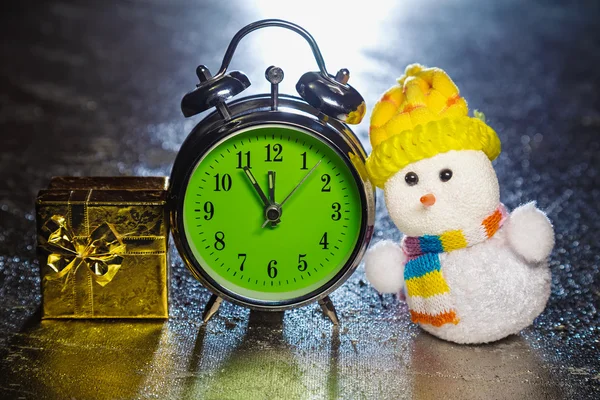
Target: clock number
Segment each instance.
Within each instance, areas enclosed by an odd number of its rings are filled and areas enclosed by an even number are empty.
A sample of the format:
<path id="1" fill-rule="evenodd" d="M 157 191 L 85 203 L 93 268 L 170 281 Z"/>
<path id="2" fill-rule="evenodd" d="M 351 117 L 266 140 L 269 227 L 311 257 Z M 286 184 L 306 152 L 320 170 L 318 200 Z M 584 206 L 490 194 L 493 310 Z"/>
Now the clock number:
<path id="1" fill-rule="evenodd" d="M 324 250 L 328 249 L 329 241 L 328 243 L 327 236 L 327 232 L 325 232 L 321 239 L 322 240 L 318 243 L 323 247 Z"/>
<path id="2" fill-rule="evenodd" d="M 308 265 L 306 260 L 302 259 L 307 256 L 305 255 L 307 254 L 299 254 L 298 261 L 299 265 L 298 266 L 298 270 L 300 271 L 304 271 L 306 270 Z"/>
<path id="3" fill-rule="evenodd" d="M 307 170 L 307 154 L 308 153 L 305 152 L 301 153 L 302 161 L 302 165 L 301 170 Z"/>
<path id="4" fill-rule="evenodd" d="M 335 201 L 332 205 L 332 210 L 333 208 L 334 212 L 331 216 L 331 219 L 334 221 L 339 221 L 341 217 L 341 211 L 340 213 L 341 207 L 340 203 L 336 202 Z"/>
<path id="5" fill-rule="evenodd" d="M 321 180 L 324 184 L 324 185 L 321 191 L 324 192 L 330 192 L 331 190 L 330 186 L 331 178 L 329 174 L 324 174 L 321 176 Z"/>
<path id="6" fill-rule="evenodd" d="M 283 161 L 282 154 L 281 156 L 282 149 L 282 145 L 280 144 L 275 144 L 271 147 L 270 143 L 264 147 L 267 149 L 267 156 L 265 161 L 268 162 L 279 162 Z M 274 153 L 274 157 L 272 159 L 271 155 L 272 151 Z"/>
<path id="7" fill-rule="evenodd" d="M 204 203 L 204 211 L 206 214 L 204 217 L 205 220 L 210 220 L 213 218 L 214 214 L 214 206 L 212 202 L 209 201 Z"/>
<path id="8" fill-rule="evenodd" d="M 276 260 L 273 260 L 269 261 L 267 270 L 268 276 L 272 279 L 274 279 L 277 275 L 277 269 L 274 267 L 277 265 L 277 261 Z"/>
<path id="9" fill-rule="evenodd" d="M 250 151 L 243 153 L 240 151 L 236 153 L 237 157 L 237 169 L 241 169 L 245 166 L 249 168 L 251 168 L 250 157 Z M 243 165 L 244 163 L 244 155 L 245 157 L 245 165 Z"/>
<path id="10" fill-rule="evenodd" d="M 215 234 L 214 238 L 215 238 L 214 248 L 219 251 L 223 250 L 225 247 L 225 242 L 224 240 L 225 236 L 223 232 L 221 231 L 217 231 Z"/>
<path id="11" fill-rule="evenodd" d="M 215 191 L 228 191 L 231 189 L 232 181 L 231 177 L 229 174 L 225 174 L 221 177 L 219 173 L 218 172 L 215 176 L 214 174 L 215 180 L 215 185 L 216 183 Z"/>
<path id="12" fill-rule="evenodd" d="M 240 267 L 240 271 L 243 271 L 244 269 L 244 264 L 246 260 L 247 255 L 245 254 L 238 254 L 238 261 L 241 257 L 242 259 L 242 261 Z"/>

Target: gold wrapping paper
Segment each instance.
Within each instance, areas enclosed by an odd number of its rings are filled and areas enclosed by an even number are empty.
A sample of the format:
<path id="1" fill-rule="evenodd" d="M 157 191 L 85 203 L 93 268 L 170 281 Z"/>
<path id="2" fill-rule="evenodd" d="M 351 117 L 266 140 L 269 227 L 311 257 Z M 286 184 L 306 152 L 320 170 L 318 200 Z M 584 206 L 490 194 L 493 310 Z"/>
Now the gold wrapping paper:
<path id="1" fill-rule="evenodd" d="M 167 260 L 168 218 L 166 207 L 166 178 L 110 178 L 54 178 L 47 190 L 40 191 L 37 201 L 38 243 L 40 258 L 41 281 L 43 304 L 43 318 L 168 318 L 168 269 Z"/>

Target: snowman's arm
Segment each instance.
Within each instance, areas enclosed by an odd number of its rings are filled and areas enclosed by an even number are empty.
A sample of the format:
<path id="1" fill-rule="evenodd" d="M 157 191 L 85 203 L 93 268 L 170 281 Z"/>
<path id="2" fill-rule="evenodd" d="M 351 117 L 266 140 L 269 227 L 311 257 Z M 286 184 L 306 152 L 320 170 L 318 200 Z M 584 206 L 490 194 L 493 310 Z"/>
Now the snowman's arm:
<path id="1" fill-rule="evenodd" d="M 540 263 L 548 258 L 554 246 L 555 239 L 552 225 L 545 213 L 535 207 L 535 202 L 530 202 L 515 209 L 510 215 L 506 223 L 507 235 L 511 248 L 529 262 Z"/>
<path id="2" fill-rule="evenodd" d="M 373 287 L 381 293 L 397 293 L 403 288 L 404 282 L 404 266 L 406 262 L 406 257 L 398 244 L 388 240 L 377 242 L 367 253 L 365 259 L 365 270 L 367 278 Z"/>

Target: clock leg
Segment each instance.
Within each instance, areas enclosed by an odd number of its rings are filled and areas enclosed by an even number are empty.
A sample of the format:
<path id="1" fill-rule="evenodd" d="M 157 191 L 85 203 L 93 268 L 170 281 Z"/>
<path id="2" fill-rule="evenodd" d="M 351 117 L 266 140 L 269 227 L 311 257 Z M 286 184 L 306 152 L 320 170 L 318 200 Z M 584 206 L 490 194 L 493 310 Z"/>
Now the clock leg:
<path id="1" fill-rule="evenodd" d="M 217 312 L 223 300 L 222 298 L 218 296 L 213 294 L 206 305 L 202 317 L 204 322 L 208 322 Z"/>
<path id="2" fill-rule="evenodd" d="M 320 304 L 322 310 L 327 317 L 331 320 L 334 325 L 339 325 L 339 320 L 334 306 L 329 296 L 327 296 L 320 300 L 319 301 L 319 306 Z"/>

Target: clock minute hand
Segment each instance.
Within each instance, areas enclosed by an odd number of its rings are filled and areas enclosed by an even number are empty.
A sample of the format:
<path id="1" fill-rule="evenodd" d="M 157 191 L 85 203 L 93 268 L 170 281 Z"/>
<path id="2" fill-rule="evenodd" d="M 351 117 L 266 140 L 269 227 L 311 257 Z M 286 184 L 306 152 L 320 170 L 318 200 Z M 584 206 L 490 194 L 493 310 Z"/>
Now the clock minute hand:
<path id="1" fill-rule="evenodd" d="M 269 192 L 269 199 L 271 204 L 275 204 L 275 179 L 276 175 L 275 171 L 268 171 L 268 178 L 269 188 L 268 186 Z"/>
<path id="2" fill-rule="evenodd" d="M 283 206 L 286 202 L 297 190 L 307 179 L 316 169 L 320 164 L 322 160 L 319 160 L 316 165 L 312 168 L 292 190 L 284 199 L 280 204 L 280 206 Z"/>
<path id="3" fill-rule="evenodd" d="M 263 191 L 250 170 L 248 166 L 244 167 L 243 166 L 243 170 L 250 181 L 250 182 L 261 199 L 264 204 L 264 205 L 268 207 L 271 203 Z"/>

